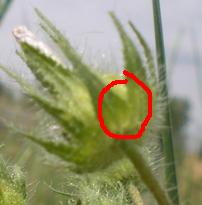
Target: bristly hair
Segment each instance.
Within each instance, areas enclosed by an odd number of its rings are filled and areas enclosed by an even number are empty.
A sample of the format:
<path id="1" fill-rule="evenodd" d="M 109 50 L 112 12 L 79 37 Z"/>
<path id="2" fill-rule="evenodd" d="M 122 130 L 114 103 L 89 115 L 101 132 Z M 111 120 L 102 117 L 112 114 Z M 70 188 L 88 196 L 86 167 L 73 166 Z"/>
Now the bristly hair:
<path id="1" fill-rule="evenodd" d="M 25 205 L 26 203 L 26 192 L 25 179 L 23 174 L 19 168 L 20 167 L 14 166 L 8 166 L 0 156 L 0 204 L 3 205 Z"/>
<path id="2" fill-rule="evenodd" d="M 48 46 L 36 38 L 34 34 L 25 27 L 21 26 L 14 29 L 13 33 L 21 48 L 18 54 L 31 70 L 37 80 L 40 84 L 40 90 L 35 87 L 8 69 L 1 65 L 0 68 L 17 81 L 24 89 L 27 95 L 33 99 L 44 111 L 43 116 L 39 119 L 39 123 L 44 122 L 44 118 L 49 120 L 45 127 L 28 132 L 23 130 L 15 129 L 16 133 L 27 138 L 42 147 L 51 154 L 61 159 L 68 164 L 70 170 L 83 177 L 77 194 L 76 201 L 82 201 L 82 204 L 133 204 L 129 187 L 132 182 L 139 191 L 145 188 L 140 182 L 134 169 L 134 164 L 128 157 L 117 141 L 108 137 L 102 132 L 97 119 L 97 99 L 100 91 L 105 85 L 115 79 L 119 79 L 121 77 L 114 73 L 103 74 L 85 63 L 61 32 L 38 10 L 35 10 L 40 20 L 41 28 L 45 31 L 71 64 L 74 69 L 69 69 L 67 65 L 55 55 Z M 158 84 L 154 61 L 149 47 L 140 33 L 130 21 L 129 24 L 136 36 L 144 52 L 140 53 L 120 22 L 112 12 L 109 12 L 112 20 L 119 33 L 123 47 L 124 68 L 129 71 L 132 72 L 149 86 L 153 93 L 153 117 L 142 138 L 138 141 L 131 141 L 131 145 L 135 150 L 137 145 L 149 166 L 151 165 L 148 175 L 152 178 L 154 174 L 152 170 L 156 169 L 154 161 L 160 160 L 158 146 L 159 140 L 157 136 L 159 127 L 159 120 L 162 116 L 163 108 L 163 98 L 158 91 Z M 115 133 L 136 132 L 141 122 L 147 114 L 147 97 L 143 90 L 130 80 L 127 86 L 118 86 L 110 91 L 103 102 L 103 114 L 110 129 Z M 164 193 L 158 189 L 160 196 L 165 197 Z"/>

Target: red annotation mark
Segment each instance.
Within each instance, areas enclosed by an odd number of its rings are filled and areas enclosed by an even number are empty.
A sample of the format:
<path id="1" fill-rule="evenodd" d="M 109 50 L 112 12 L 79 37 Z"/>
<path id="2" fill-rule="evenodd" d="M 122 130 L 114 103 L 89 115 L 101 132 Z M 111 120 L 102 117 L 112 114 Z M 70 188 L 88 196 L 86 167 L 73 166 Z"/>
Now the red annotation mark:
<path id="1" fill-rule="evenodd" d="M 142 122 L 140 127 L 137 133 L 135 134 L 118 134 L 114 133 L 108 129 L 108 128 L 105 124 L 102 113 L 102 104 L 104 99 L 104 95 L 113 87 L 120 84 L 126 84 L 128 83 L 128 79 L 120 80 L 115 80 L 108 84 L 107 86 L 102 89 L 99 95 L 98 100 L 98 119 L 100 123 L 100 127 L 101 127 L 105 134 L 112 138 L 125 140 L 134 139 L 138 139 L 142 137 L 144 131 L 150 120 L 152 116 L 152 92 L 150 88 L 146 86 L 146 84 L 139 79 L 132 73 L 126 70 L 123 70 L 123 74 L 127 77 L 130 78 L 137 84 L 147 93 L 148 99 L 148 112 L 145 118 Z"/>

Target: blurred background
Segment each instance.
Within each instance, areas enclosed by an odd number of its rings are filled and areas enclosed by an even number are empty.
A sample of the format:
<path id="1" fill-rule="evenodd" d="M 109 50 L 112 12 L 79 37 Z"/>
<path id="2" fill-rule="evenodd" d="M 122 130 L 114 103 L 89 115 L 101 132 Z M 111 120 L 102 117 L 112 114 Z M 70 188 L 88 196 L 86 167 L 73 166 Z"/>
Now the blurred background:
<path id="1" fill-rule="evenodd" d="M 121 53 L 121 44 L 117 33 L 108 15 L 108 11 L 114 11 L 127 29 L 127 21 L 130 20 L 135 24 L 147 41 L 155 54 L 155 48 L 152 9 L 152 0 L 84 0 L 62 0 L 58 1 L 38 0 L 0 0 L 0 63 L 6 65 L 19 74 L 34 82 L 33 76 L 16 55 L 17 45 L 12 35 L 12 29 L 19 25 L 25 25 L 31 30 L 40 38 L 51 46 L 49 41 L 39 28 L 36 16 L 34 12 L 35 6 L 39 9 L 66 35 L 88 63 L 95 65 L 101 69 L 123 70 L 123 63 Z M 167 62 L 168 81 L 170 97 L 174 135 L 175 152 L 177 160 L 177 169 L 179 178 L 181 194 L 184 198 L 184 204 L 190 200 L 189 204 L 198 205 L 202 204 L 202 118 L 201 113 L 202 109 L 202 43 L 200 35 L 202 31 L 202 1 L 198 0 L 162 0 L 161 4 Z M 18 137 L 11 137 L 9 132 L 4 129 L 3 123 L 4 119 L 8 120 L 19 125 L 25 123 L 30 128 L 34 126 L 34 119 L 35 109 L 31 102 L 24 95 L 16 83 L 1 72 L 0 73 L 0 144 L 4 144 L 2 152 L 9 161 L 16 162 L 27 172 L 30 189 L 30 204 L 57 204 L 58 200 L 57 196 L 53 195 L 47 184 L 51 182 L 54 186 L 55 181 L 60 181 L 59 177 L 56 179 L 51 178 L 52 174 L 56 176 L 55 172 L 62 172 L 59 167 L 46 166 L 43 158 L 37 157 L 41 155 L 41 150 L 27 141 L 23 140 Z"/>

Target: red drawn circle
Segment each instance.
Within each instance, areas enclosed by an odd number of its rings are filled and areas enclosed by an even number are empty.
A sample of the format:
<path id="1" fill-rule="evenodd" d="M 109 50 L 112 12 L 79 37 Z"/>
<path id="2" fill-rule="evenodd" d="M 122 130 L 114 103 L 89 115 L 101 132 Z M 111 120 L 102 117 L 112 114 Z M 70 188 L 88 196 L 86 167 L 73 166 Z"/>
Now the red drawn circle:
<path id="1" fill-rule="evenodd" d="M 139 79 L 132 73 L 126 70 L 123 70 L 123 73 L 125 76 L 130 78 L 137 84 L 147 93 L 148 101 L 148 112 L 145 118 L 142 122 L 140 127 L 137 133 L 135 134 L 118 134 L 114 133 L 108 129 L 108 128 L 105 124 L 102 113 L 102 105 L 104 98 L 105 94 L 113 87 L 120 84 L 126 84 L 128 83 L 128 79 L 120 80 L 115 80 L 110 83 L 102 89 L 98 97 L 98 119 L 100 123 L 100 126 L 106 135 L 110 136 L 109 137 L 121 140 L 121 139 L 124 140 L 137 139 L 141 138 L 145 130 L 145 129 L 149 122 L 152 117 L 152 92 L 150 88 L 143 82 Z"/>

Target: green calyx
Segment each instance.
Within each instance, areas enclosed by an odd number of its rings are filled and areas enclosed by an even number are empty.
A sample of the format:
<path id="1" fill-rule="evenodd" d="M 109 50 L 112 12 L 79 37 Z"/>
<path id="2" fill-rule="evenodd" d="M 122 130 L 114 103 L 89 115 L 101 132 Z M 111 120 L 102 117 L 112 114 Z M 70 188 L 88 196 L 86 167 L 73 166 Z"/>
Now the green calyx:
<path id="1" fill-rule="evenodd" d="M 97 118 L 98 96 L 101 90 L 109 83 L 113 80 L 123 79 L 124 78 L 115 73 L 108 74 L 97 71 L 84 63 L 81 58 L 73 48 L 68 41 L 46 17 L 37 10 L 35 11 L 39 17 L 41 26 L 61 51 L 73 68 L 72 70 L 66 65 L 60 62 L 41 42 L 37 42 L 34 38 L 27 37 L 22 38 L 17 35 L 21 32 L 30 32 L 22 29 L 17 31 L 16 37 L 21 47 L 20 56 L 30 69 L 43 89 L 39 91 L 32 86 L 23 79 L 13 73 L 6 68 L 1 66 L 3 70 L 18 81 L 27 93 L 51 118 L 52 125 L 50 129 L 54 126 L 60 127 L 57 133 L 57 141 L 51 140 L 51 136 L 41 136 L 39 132 L 33 133 L 25 133 L 20 131 L 20 134 L 40 145 L 52 154 L 66 161 L 71 165 L 73 169 L 79 172 L 90 172 L 108 167 L 112 162 L 125 158 L 124 154 L 114 139 L 110 138 L 103 133 Z M 111 89 L 106 95 L 103 102 L 103 115 L 105 122 L 109 129 L 118 134 L 135 134 L 139 128 L 147 113 L 147 96 L 144 90 L 141 88 L 130 79 L 127 85 L 119 85 Z M 119 33 L 123 46 L 124 68 L 133 73 L 149 87 L 153 91 L 154 117 L 155 119 L 155 104 L 157 104 L 156 91 L 156 78 L 152 56 L 149 48 L 144 40 L 132 23 L 129 23 L 132 29 L 136 35 L 143 50 L 143 57 L 140 53 L 114 14 L 109 13 Z M 148 131 L 152 124 L 148 126 Z M 146 133 L 143 137 L 145 139 Z"/>

